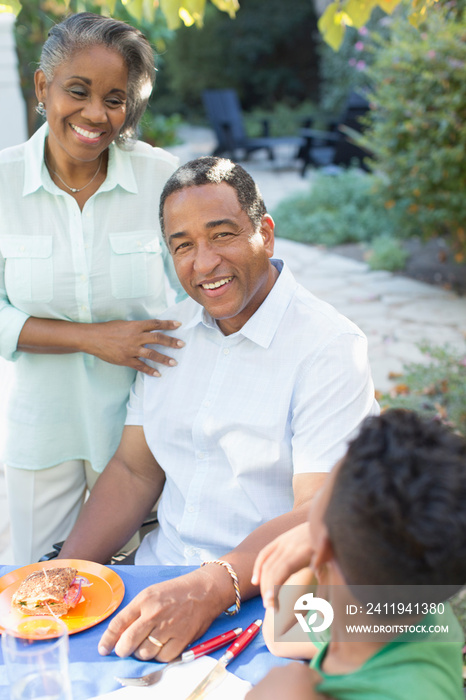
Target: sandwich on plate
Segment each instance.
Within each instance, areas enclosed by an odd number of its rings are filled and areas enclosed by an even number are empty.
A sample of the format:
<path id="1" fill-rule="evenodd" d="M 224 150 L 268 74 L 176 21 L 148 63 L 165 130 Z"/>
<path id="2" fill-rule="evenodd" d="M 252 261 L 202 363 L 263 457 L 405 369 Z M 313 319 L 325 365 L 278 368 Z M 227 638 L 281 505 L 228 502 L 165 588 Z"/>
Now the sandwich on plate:
<path id="1" fill-rule="evenodd" d="M 69 567 L 57 567 L 40 570 L 32 573 L 24 579 L 12 598 L 12 609 L 26 615 L 48 615 L 63 616 L 82 599 L 81 591 L 82 579 L 75 568 Z"/>

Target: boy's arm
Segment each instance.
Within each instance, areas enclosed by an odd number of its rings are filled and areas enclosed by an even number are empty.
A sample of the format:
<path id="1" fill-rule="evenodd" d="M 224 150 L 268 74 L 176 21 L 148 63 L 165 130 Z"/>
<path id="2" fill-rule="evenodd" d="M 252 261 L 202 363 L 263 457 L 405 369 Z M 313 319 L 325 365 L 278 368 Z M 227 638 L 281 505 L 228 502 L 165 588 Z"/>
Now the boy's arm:
<path id="1" fill-rule="evenodd" d="M 290 529 L 277 537 L 262 549 L 255 560 L 252 578 L 252 583 L 259 585 L 265 607 L 279 607 L 278 594 L 281 586 L 294 574 L 309 566 L 312 552 L 308 520 Z"/>
<path id="2" fill-rule="evenodd" d="M 307 664 L 294 662 L 283 667 L 275 667 L 246 695 L 245 700 L 282 700 L 286 698 L 290 700 L 332 700 L 331 698 L 316 691 L 316 686 L 321 680 L 320 676 L 315 670 L 310 668 Z"/>
<path id="3" fill-rule="evenodd" d="M 316 645 L 309 641 L 295 641 L 301 637 L 303 633 L 294 614 L 294 605 L 300 596 L 309 592 L 309 587 L 315 580 L 311 571 L 308 567 L 289 577 L 284 586 L 281 587 L 278 596 L 279 608 L 267 606 L 262 629 L 264 640 L 270 652 L 277 656 L 293 659 L 311 659 L 317 651 Z"/>

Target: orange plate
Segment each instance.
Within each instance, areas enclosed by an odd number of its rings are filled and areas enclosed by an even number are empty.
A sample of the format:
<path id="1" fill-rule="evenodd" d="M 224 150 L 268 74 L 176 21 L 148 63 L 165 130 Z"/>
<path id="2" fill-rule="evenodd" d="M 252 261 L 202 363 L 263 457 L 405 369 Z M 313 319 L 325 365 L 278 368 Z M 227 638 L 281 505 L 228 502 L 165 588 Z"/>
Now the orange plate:
<path id="1" fill-rule="evenodd" d="M 61 618 L 68 627 L 69 634 L 73 634 L 92 627 L 108 617 L 119 607 L 124 595 L 124 584 L 119 575 L 109 568 L 103 565 L 89 561 L 70 559 L 53 560 L 32 564 L 15 570 L 0 578 L 0 629 L 13 626 L 23 619 L 30 617 L 11 610 L 11 598 L 23 580 L 30 574 L 39 570 L 61 567 L 72 567 L 78 570 L 78 574 L 83 576 L 93 585 L 82 588 L 83 601 L 79 603 Z"/>

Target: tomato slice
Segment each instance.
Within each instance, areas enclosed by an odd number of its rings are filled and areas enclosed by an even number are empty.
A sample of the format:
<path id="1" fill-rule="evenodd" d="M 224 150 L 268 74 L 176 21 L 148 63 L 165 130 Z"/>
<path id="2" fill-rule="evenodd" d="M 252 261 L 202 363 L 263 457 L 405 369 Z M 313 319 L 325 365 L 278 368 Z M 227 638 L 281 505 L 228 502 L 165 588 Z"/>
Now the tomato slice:
<path id="1" fill-rule="evenodd" d="M 63 599 L 64 603 L 73 607 L 80 601 L 81 595 L 81 587 L 82 589 L 81 581 L 74 581 L 71 585 Z"/>

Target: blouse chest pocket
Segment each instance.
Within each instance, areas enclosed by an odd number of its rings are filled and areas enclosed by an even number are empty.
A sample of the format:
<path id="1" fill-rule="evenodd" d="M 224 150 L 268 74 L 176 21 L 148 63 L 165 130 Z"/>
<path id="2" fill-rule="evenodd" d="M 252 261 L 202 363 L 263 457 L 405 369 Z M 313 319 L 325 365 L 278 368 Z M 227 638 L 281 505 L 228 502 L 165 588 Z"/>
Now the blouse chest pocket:
<path id="1" fill-rule="evenodd" d="M 11 236 L 5 235 L 0 238 L 0 251 L 5 260 L 5 284 L 9 298 L 17 298 L 22 300 L 48 302 L 53 299 L 53 269 L 52 246 L 52 236 L 45 235 L 31 236 Z"/>
<path id="2" fill-rule="evenodd" d="M 112 293 L 115 298 L 123 299 L 147 296 L 153 293 L 151 282 L 152 277 L 157 282 L 163 274 L 163 264 L 161 243 L 156 232 L 152 231 L 134 231 L 130 233 L 119 233 L 109 234 L 111 251 L 110 264 L 111 286 Z"/>

